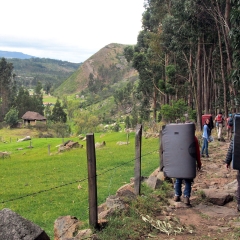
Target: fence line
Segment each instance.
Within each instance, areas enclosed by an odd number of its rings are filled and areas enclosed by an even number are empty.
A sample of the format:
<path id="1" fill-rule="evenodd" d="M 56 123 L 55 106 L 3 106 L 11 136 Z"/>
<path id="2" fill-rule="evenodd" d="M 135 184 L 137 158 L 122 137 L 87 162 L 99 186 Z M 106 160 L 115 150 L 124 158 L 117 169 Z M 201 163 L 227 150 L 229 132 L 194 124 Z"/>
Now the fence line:
<path id="1" fill-rule="evenodd" d="M 50 191 L 63 187 L 77 183 L 85 181 L 89 179 L 87 176 L 86 178 L 63 184 L 62 184 L 58 186 L 52 187 L 48 189 L 41 190 L 33 193 L 27 194 L 23 196 L 19 196 L 19 197 L 7 200 L 1 201 L 0 203 L 3 204 L 17 200 L 19 200 L 27 197 L 37 195 L 46 192 Z M 106 170 L 101 173 L 96 175 L 97 176 L 101 176 L 107 173 L 107 172 L 115 170 L 134 161 L 135 159 L 136 158 L 127 161 L 127 162 L 120 164 L 117 166 Z M 154 150 L 143 155 L 142 156 L 142 157 L 147 156 L 159 150 L 157 149 L 158 150 Z"/>
<path id="2" fill-rule="evenodd" d="M 87 134 L 87 149 L 88 173 L 88 177 L 80 180 L 77 180 L 47 189 L 28 194 L 0 202 L 2 204 L 22 199 L 30 196 L 34 196 L 42 193 L 51 191 L 60 188 L 70 185 L 88 180 L 88 191 L 89 197 L 88 201 L 89 205 L 88 209 L 89 211 L 89 224 L 95 228 L 99 227 L 98 226 L 98 221 L 97 216 L 98 218 L 97 189 L 97 182 L 96 177 L 102 176 L 108 172 L 113 171 L 123 166 L 127 165 L 131 162 L 135 161 L 134 176 L 134 190 L 135 194 L 140 195 L 141 179 L 141 164 L 142 158 L 160 150 L 159 148 L 155 150 L 142 154 L 142 125 L 138 125 L 136 129 L 135 142 L 135 158 L 134 158 L 116 166 L 108 169 L 98 174 L 96 172 L 96 159 L 94 138 L 94 134 Z M 112 178 L 109 180 L 111 181 L 108 187 L 112 184 Z M 108 193 L 110 194 L 110 189 Z"/>

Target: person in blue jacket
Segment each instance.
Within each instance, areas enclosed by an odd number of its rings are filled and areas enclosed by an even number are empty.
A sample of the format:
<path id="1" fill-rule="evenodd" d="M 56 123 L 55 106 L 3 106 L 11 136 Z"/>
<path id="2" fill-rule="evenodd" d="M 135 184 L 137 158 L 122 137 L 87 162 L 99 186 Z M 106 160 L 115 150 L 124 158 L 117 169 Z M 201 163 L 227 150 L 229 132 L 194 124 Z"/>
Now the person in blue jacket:
<path id="1" fill-rule="evenodd" d="M 204 157 L 204 149 L 206 154 L 207 159 L 209 157 L 208 150 L 208 144 L 210 141 L 209 136 L 210 138 L 210 130 L 208 126 L 209 122 L 209 119 L 207 119 L 206 118 L 205 123 L 203 127 L 203 135 L 202 133 L 203 140 L 203 144 L 201 152 L 201 156 Z"/>

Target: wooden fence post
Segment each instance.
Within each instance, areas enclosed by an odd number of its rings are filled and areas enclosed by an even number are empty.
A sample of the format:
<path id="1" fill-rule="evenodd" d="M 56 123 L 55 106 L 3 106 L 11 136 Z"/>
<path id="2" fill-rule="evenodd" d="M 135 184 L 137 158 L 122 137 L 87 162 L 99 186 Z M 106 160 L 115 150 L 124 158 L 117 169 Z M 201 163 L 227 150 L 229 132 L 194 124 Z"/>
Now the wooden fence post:
<path id="1" fill-rule="evenodd" d="M 48 155 L 50 155 L 50 145 L 48 145 Z"/>
<path id="2" fill-rule="evenodd" d="M 162 138 L 163 136 L 162 131 L 165 129 L 166 125 L 163 125 L 162 128 L 162 130 L 160 130 L 159 139 L 160 143 L 159 150 L 160 166 L 160 169 L 158 170 L 163 171 L 163 166 L 164 168 L 163 163 L 163 151 Z"/>
<path id="3" fill-rule="evenodd" d="M 159 163 L 160 169 L 158 170 L 162 171 L 163 165 L 163 153 L 162 138 L 162 130 L 160 130 L 159 139 L 160 143 L 159 150 L 159 159 L 160 161 Z"/>
<path id="4" fill-rule="evenodd" d="M 136 128 L 135 143 L 135 162 L 134 179 L 134 190 L 136 195 L 138 195 L 140 194 L 141 180 L 141 152 L 142 134 L 142 125 L 140 124 L 138 124 Z"/>
<path id="5" fill-rule="evenodd" d="M 98 226 L 98 216 L 97 197 L 97 190 L 96 171 L 96 161 L 95 146 L 94 135 L 92 132 L 91 134 L 87 134 L 86 139 L 87 154 L 88 174 L 88 182 L 89 202 L 89 223 L 92 227 L 97 228 Z"/>

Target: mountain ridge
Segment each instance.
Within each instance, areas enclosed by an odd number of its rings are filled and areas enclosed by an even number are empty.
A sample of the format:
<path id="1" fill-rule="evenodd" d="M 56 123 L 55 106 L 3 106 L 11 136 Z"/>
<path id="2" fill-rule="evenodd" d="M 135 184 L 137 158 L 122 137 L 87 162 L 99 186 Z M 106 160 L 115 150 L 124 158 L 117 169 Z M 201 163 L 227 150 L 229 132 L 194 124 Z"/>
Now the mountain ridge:
<path id="1" fill-rule="evenodd" d="M 0 50 L 0 58 L 2 58 L 3 57 L 8 59 L 8 58 L 12 59 L 10 58 L 24 59 L 37 58 L 34 56 L 30 56 L 32 55 L 25 54 L 21 52 L 9 51 L 4 51 Z"/>

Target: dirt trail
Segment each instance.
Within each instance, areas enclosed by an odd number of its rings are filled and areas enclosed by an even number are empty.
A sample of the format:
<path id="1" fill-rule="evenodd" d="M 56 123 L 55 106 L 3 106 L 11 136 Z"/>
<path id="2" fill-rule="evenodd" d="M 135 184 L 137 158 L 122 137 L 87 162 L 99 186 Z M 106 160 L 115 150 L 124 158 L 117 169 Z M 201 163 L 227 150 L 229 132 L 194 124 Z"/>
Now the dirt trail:
<path id="1" fill-rule="evenodd" d="M 165 219 L 169 219 L 170 223 L 175 219 L 180 220 L 179 226 L 182 226 L 186 229 L 191 229 L 193 233 L 189 233 L 188 230 L 182 231 L 185 233 L 176 235 L 172 234 L 169 236 L 163 233 L 158 235 L 158 239 L 169 239 L 173 240 L 188 239 L 240 239 L 240 215 L 236 207 L 237 205 L 235 197 L 237 184 L 236 179 L 237 170 L 227 170 L 226 166 L 224 162 L 228 147 L 230 142 L 226 140 L 226 142 L 213 141 L 209 144 L 209 152 L 210 158 L 201 158 L 202 163 L 203 165 L 201 171 L 198 172 L 193 184 L 191 200 L 191 207 L 187 207 L 183 202 L 177 203 L 173 201 L 173 196 L 169 197 L 169 204 L 166 208 L 163 214 Z M 216 138 L 216 133 L 211 134 Z M 163 219 L 163 216 L 159 216 L 159 219 Z"/>

